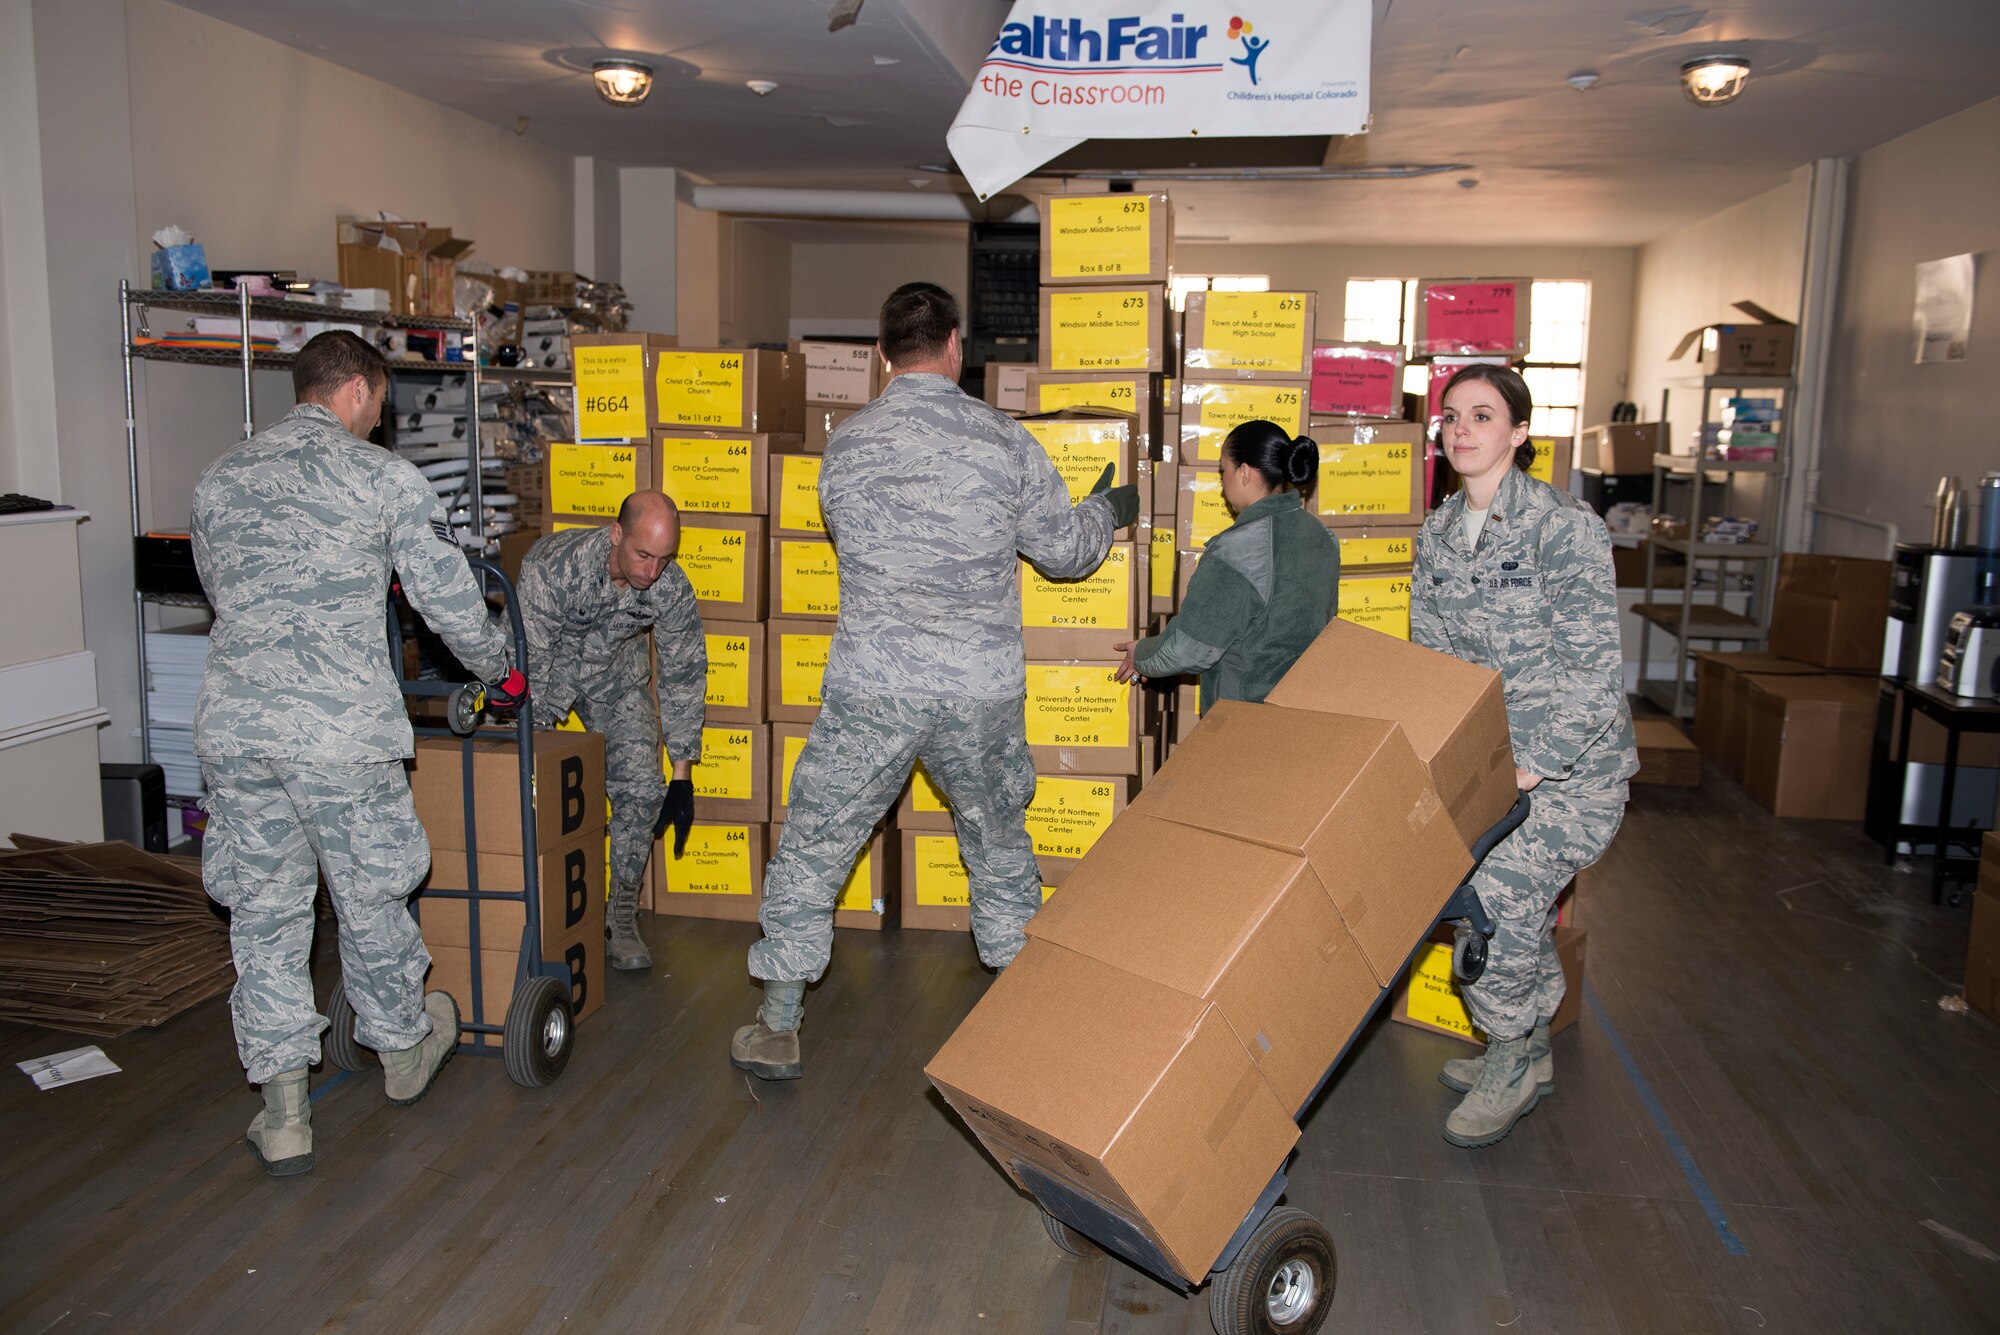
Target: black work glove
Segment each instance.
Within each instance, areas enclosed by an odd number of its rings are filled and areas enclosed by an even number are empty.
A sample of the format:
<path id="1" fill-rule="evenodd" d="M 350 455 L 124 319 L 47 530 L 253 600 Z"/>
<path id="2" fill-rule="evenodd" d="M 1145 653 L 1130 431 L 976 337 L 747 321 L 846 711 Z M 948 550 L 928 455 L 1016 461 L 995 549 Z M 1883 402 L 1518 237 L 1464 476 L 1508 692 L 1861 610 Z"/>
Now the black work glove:
<path id="1" fill-rule="evenodd" d="M 486 688 L 486 708 L 489 712 L 506 713 L 517 711 L 526 701 L 529 695 L 527 678 L 520 669 L 514 667 L 500 683 L 487 683 Z"/>
<path id="2" fill-rule="evenodd" d="M 683 855 L 694 818 L 694 787 L 691 779 L 671 779 L 654 831 L 655 840 L 660 839 L 671 824 L 675 832 L 673 855 L 677 860 Z"/>
<path id="3" fill-rule="evenodd" d="M 1116 464 L 1107 464 L 1091 491 L 1090 495 L 1103 495 L 1109 504 L 1114 518 L 1114 528 L 1122 529 L 1136 523 L 1140 510 L 1138 489 L 1136 485 L 1112 486 L 1111 483 L 1116 474 Z"/>

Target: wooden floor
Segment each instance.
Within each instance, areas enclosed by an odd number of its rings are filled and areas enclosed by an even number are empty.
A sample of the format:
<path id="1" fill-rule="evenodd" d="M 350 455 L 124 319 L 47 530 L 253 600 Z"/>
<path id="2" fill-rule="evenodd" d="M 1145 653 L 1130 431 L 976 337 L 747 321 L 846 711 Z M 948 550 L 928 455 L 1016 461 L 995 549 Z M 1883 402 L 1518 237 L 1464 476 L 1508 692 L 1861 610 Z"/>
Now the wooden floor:
<path id="1" fill-rule="evenodd" d="M 650 929 L 662 968 L 611 980 L 611 1006 L 584 1026 L 567 1075 L 541 1092 L 512 1086 L 497 1060 L 461 1057 L 417 1108 L 389 1108 L 373 1075 L 350 1078 L 316 1103 L 317 1172 L 269 1181 L 241 1143 L 258 1100 L 241 1080 L 220 1001 L 155 1031 L 104 1044 L 124 1073 L 44 1094 L 16 1073 L 0 1080 L 0 1330 L 615 1332 L 1208 1332 L 1205 1295 L 1185 1299 L 1115 1261 L 1073 1261 L 1046 1242 L 1036 1205 L 1017 1194 L 930 1090 L 919 1069 L 987 984 L 963 937 L 841 932 L 833 967 L 808 1007 L 805 1081 L 759 1086 L 727 1067 L 726 1038 L 755 1005 L 742 965 L 749 926 L 672 922 Z M 1557 1041 L 1557 1092 L 1497 1148 L 1464 1152 L 1438 1135 L 1453 1098 L 1433 1077 L 1459 1043 L 1379 1022 L 1307 1120 L 1289 1195 L 1335 1235 L 1340 1267 L 1331 1332 L 1953 1332 L 2000 1327 L 2000 1028 L 1936 1006 L 1959 987 L 1969 909 L 1930 906 L 1923 877 L 1888 869 L 1854 826 L 1771 820 L 1712 770 L 1701 790 L 1638 789 L 1624 831 L 1580 906 L 1595 1011 Z M 1628 1052 L 1744 1254 L 1733 1254 L 1619 1054 Z M 78 1045 L 62 1034 L 0 1029 L 6 1063 Z"/>

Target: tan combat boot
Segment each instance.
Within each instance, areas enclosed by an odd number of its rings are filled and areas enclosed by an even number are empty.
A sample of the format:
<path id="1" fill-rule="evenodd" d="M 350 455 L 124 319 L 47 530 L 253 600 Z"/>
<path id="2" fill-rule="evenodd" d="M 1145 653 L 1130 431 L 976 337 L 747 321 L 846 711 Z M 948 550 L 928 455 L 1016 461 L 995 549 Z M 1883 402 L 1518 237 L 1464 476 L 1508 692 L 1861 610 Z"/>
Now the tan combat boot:
<path id="1" fill-rule="evenodd" d="M 1528 1051 L 1539 1098 L 1547 1097 L 1553 1093 L 1552 1036 L 1547 1025 L 1536 1025 L 1529 1037 Z M 1485 1059 L 1483 1055 L 1479 1057 L 1454 1059 L 1446 1063 L 1439 1076 L 1440 1083 L 1461 1094 L 1470 1092 L 1477 1080 Z"/>
<path id="2" fill-rule="evenodd" d="M 312 1147 L 311 1115 L 307 1069 L 300 1068 L 279 1074 L 262 1085 L 264 1109 L 249 1126 L 245 1141 L 269 1176 L 280 1177 L 311 1172 L 315 1163 Z"/>
<path id="3" fill-rule="evenodd" d="M 731 1044 L 731 1061 L 734 1066 L 766 1080 L 792 1080 L 802 1077 L 802 1063 L 798 1029 L 802 1019 L 805 982 L 765 981 L 765 999 L 759 1011 L 757 1022 L 736 1031 Z"/>
<path id="4" fill-rule="evenodd" d="M 1528 1037 L 1489 1041 L 1487 1053 L 1477 1081 L 1447 1119 L 1443 1136 L 1453 1144 L 1469 1148 L 1486 1147 L 1504 1138 L 1521 1117 L 1534 1108 L 1539 1099 L 1528 1056 Z"/>
<path id="5" fill-rule="evenodd" d="M 379 1053 L 384 1074 L 384 1089 L 389 1101 L 396 1106 L 409 1106 L 419 1101 L 427 1094 L 440 1070 L 454 1056 L 459 1041 L 460 1023 L 458 1005 L 448 993 L 433 991 L 424 996 L 424 1010 L 432 1022 L 432 1032 L 416 1045 L 400 1051 Z"/>
<path id="6" fill-rule="evenodd" d="M 638 931 L 636 920 L 639 891 L 638 883 L 613 883 L 607 909 L 606 956 L 611 967 L 622 971 L 643 970 L 652 967 L 651 956 Z"/>

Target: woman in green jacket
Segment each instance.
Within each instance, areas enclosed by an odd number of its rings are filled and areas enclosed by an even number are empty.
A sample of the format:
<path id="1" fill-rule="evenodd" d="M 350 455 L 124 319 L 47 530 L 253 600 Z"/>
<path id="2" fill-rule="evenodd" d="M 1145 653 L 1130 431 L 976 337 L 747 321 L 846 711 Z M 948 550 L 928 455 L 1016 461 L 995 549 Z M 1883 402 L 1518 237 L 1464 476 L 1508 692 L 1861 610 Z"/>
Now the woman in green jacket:
<path id="1" fill-rule="evenodd" d="M 1116 675 L 1119 681 L 1199 673 L 1201 708 L 1205 711 L 1220 699 L 1261 701 L 1337 613 L 1339 558 L 1337 543 L 1321 522 L 1302 508 L 1301 497 L 1317 476 L 1319 451 L 1312 439 L 1292 437 L 1270 420 L 1241 423 L 1225 438 L 1220 465 L 1223 496 L 1238 519 L 1209 541 L 1179 610 L 1161 634 L 1122 645 L 1127 654 Z"/>

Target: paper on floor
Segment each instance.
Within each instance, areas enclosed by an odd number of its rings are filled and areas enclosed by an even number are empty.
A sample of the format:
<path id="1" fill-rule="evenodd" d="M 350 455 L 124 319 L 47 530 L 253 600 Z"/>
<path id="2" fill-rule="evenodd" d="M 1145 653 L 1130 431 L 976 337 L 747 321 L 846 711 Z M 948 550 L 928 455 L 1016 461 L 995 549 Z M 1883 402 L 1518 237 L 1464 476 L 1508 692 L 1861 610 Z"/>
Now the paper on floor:
<path id="1" fill-rule="evenodd" d="M 40 1089 L 46 1090 L 100 1076 L 117 1073 L 121 1070 L 99 1047 L 92 1045 L 17 1064 L 18 1069 L 29 1076 Z"/>

